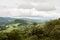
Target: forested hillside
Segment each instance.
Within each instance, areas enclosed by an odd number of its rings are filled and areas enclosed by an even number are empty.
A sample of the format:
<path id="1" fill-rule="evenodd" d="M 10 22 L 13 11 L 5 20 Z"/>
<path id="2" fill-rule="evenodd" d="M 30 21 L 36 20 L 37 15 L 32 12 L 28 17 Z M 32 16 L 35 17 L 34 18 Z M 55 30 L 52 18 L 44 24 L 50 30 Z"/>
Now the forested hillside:
<path id="1" fill-rule="evenodd" d="M 18 19 L 14 20 L 11 24 L 1 24 L 0 27 L 0 40 L 60 40 L 60 18 L 58 19 L 53 20 L 46 22 L 33 22 L 29 20 Z"/>

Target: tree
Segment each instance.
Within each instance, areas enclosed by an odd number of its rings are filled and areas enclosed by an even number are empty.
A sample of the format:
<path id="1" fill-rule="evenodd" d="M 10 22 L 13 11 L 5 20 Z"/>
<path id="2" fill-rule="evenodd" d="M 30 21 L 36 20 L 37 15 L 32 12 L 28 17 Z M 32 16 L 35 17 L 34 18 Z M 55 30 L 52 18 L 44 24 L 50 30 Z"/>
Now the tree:
<path id="1" fill-rule="evenodd" d="M 2 32 L 0 32 L 0 40 L 7 40 L 8 39 L 8 35 L 7 37 L 6 34 Z"/>
<path id="2" fill-rule="evenodd" d="M 50 21 L 45 24 L 45 30 L 49 36 L 50 32 L 51 33 L 52 30 L 53 32 L 53 28 L 54 29 L 56 25 L 60 25 L 60 20 L 58 19 Z"/>
<path id="3" fill-rule="evenodd" d="M 21 40 L 20 31 L 18 30 L 14 30 L 9 33 L 7 33 L 8 39 L 9 40 Z"/>

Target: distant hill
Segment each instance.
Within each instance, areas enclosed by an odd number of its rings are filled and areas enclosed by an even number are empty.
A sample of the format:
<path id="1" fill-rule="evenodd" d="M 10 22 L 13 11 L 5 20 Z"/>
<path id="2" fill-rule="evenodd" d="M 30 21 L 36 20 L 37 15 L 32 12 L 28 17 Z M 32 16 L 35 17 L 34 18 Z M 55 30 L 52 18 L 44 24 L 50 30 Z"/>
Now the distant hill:
<path id="1" fill-rule="evenodd" d="M 14 18 L 4 17 L 0 17 L 0 24 L 8 24 L 15 20 Z"/>
<path id="2" fill-rule="evenodd" d="M 51 20 L 52 19 L 46 18 L 35 19 L 31 18 L 33 19 L 27 18 L 21 18 L 19 19 L 28 20 L 34 22 L 47 22 Z"/>
<path id="3" fill-rule="evenodd" d="M 31 18 L 33 19 L 29 18 L 18 18 L 23 20 L 35 22 L 46 22 L 52 20 L 48 18 L 44 18 L 36 19 Z M 7 17 L 0 17 L 0 24 L 7 24 L 11 23 L 15 20 L 17 19 L 17 18 L 13 18 Z"/>

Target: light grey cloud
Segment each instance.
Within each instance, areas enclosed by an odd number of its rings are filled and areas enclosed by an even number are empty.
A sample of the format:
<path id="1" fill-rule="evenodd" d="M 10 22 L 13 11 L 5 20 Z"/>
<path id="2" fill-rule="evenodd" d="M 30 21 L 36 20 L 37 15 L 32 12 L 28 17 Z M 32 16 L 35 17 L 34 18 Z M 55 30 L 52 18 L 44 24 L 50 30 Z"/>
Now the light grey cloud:
<path id="1" fill-rule="evenodd" d="M 18 9 L 12 8 L 14 9 L 0 9 L 0 17 L 19 17 L 28 16 L 26 17 L 31 16 L 30 11 L 30 9 Z M 32 13 L 32 12 L 31 11 L 31 13 Z"/>
<path id="2" fill-rule="evenodd" d="M 22 9 L 20 8 L 25 9 L 30 9 L 34 8 L 39 11 L 49 11 L 56 10 L 55 5 L 51 3 L 46 2 L 44 3 L 28 3 L 24 2 L 26 3 L 19 4 L 18 9 Z"/>
<path id="3" fill-rule="evenodd" d="M 39 3 L 39 4 L 35 6 L 35 10 L 36 9 L 39 11 L 49 11 L 56 10 L 55 5 L 54 5 L 50 3 Z"/>
<path id="4" fill-rule="evenodd" d="M 28 16 L 26 17 L 31 16 L 30 11 L 30 9 L 18 9 L 15 11 L 10 11 L 12 16 L 19 17 L 23 17 Z M 24 10 L 24 11 L 23 12 L 23 10 Z"/>
<path id="5" fill-rule="evenodd" d="M 33 2 L 37 2 L 35 3 L 40 2 L 47 2 L 51 0 L 24 0 L 22 1 Z"/>
<path id="6" fill-rule="evenodd" d="M 34 2 L 48 2 L 50 0 L 31 0 Z"/>
<path id="7" fill-rule="evenodd" d="M 1 16 L 8 17 L 24 17 L 22 16 L 26 17 L 24 16 L 29 17 L 27 16 L 33 17 L 31 16 L 38 17 L 42 17 L 46 18 L 44 17 L 48 18 L 46 17 L 51 18 L 59 18 L 60 16 L 60 0 L 0 0 L 0 18 Z M 47 12 L 48 11 L 50 12 Z"/>
<path id="8" fill-rule="evenodd" d="M 22 8 L 23 9 L 32 9 L 34 5 L 31 3 L 25 3 L 27 2 L 23 3 L 19 5 L 18 4 L 18 9 Z"/>

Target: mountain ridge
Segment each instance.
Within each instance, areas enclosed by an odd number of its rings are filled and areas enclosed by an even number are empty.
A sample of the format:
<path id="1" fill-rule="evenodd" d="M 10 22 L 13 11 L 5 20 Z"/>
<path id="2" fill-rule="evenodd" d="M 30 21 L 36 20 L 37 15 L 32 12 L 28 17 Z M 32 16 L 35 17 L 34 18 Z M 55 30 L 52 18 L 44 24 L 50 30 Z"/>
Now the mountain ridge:
<path id="1" fill-rule="evenodd" d="M 29 20 L 33 22 L 44 22 L 52 20 L 48 18 L 43 18 L 37 19 L 31 18 L 33 19 L 29 18 L 18 18 L 18 19 L 26 20 L 29 21 Z M 0 17 L 0 24 L 10 23 L 15 20 L 17 19 L 17 18 L 13 18 L 7 17 Z"/>

